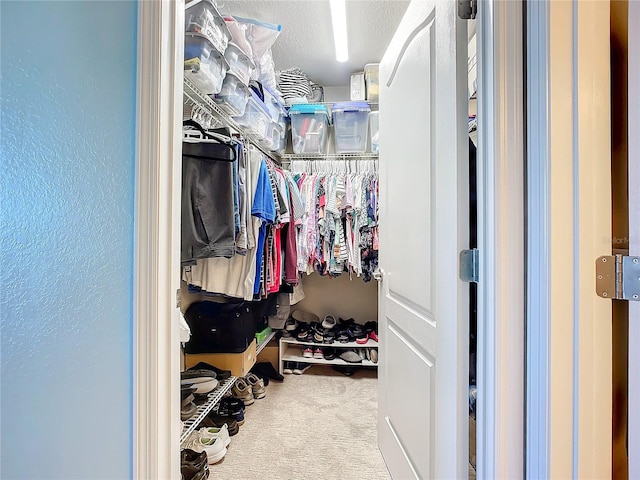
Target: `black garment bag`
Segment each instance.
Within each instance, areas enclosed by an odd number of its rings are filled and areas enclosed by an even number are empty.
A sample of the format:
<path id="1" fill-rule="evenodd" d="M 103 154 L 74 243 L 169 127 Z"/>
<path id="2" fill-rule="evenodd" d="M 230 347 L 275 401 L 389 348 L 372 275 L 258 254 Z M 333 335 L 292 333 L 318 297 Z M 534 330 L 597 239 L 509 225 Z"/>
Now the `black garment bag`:
<path id="1" fill-rule="evenodd" d="M 236 161 L 238 151 L 235 146 L 217 142 L 214 137 L 206 133 L 196 122 L 189 121 L 184 124 L 195 126 L 201 131 L 205 141 L 195 143 L 187 141 L 183 142 L 182 166 L 181 239 L 181 265 L 195 264 L 196 259 L 219 257 L 231 258 L 235 253 L 234 192 L 232 162 Z"/>

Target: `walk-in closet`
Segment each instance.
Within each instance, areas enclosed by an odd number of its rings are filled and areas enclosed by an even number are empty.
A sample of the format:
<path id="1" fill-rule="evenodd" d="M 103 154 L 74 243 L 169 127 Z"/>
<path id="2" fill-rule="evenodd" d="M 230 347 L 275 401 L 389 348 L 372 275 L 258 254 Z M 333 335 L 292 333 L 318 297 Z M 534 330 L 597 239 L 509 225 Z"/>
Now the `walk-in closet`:
<path id="1" fill-rule="evenodd" d="M 411 295 L 428 296 L 430 278 L 400 250 L 418 255 L 426 248 L 410 235 L 403 240 L 402 220 L 389 209 L 391 232 L 380 221 L 382 176 L 406 175 L 406 191 L 393 196 L 407 202 L 425 199 L 420 179 L 429 176 L 420 166 L 415 177 L 402 165 L 389 166 L 386 174 L 380 171 L 380 125 L 386 113 L 380 102 L 381 62 L 410 2 L 332 1 L 279 2 L 192 0 L 185 5 L 182 155 L 180 289 L 176 297 L 180 311 L 181 382 L 181 469 L 184 480 L 210 478 L 392 478 L 379 447 L 379 368 L 385 353 L 378 325 L 381 295 L 387 297 L 386 312 L 398 297 L 415 314 L 422 309 L 422 300 L 412 303 Z M 463 109 L 468 122 L 468 196 L 464 201 L 470 250 L 477 246 L 477 225 L 475 149 L 477 144 L 475 26 L 471 20 L 468 35 L 467 82 Z M 475 359 L 476 291 L 472 282 L 463 304 L 469 321 L 469 475 L 475 466 Z M 380 244 L 386 237 L 397 253 L 394 258 L 409 275 L 402 281 L 414 284 L 406 296 L 381 291 Z M 429 225 L 434 205 L 424 205 L 415 223 Z M 385 383 L 397 395 L 411 376 L 403 373 L 403 377 Z M 419 142 L 414 128 L 396 139 L 399 144 Z M 340 18 L 348 25 L 347 43 L 339 45 Z M 412 333 L 398 326 L 401 338 Z M 419 376 L 421 368 L 406 368 Z"/>

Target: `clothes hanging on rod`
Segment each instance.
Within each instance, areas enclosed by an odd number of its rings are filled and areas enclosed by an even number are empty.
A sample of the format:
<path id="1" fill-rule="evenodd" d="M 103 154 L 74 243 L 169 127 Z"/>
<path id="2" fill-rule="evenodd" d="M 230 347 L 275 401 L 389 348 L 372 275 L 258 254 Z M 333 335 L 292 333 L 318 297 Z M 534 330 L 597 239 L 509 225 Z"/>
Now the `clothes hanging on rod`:
<path id="1" fill-rule="evenodd" d="M 298 270 L 309 274 L 315 271 L 321 275 L 334 276 L 340 275 L 345 271 L 362 278 L 365 282 L 370 281 L 378 263 L 378 180 L 373 162 L 359 165 L 352 160 L 318 161 L 292 161 L 292 170 L 296 172 L 294 176 L 304 201 L 305 213 L 303 224 L 297 239 Z"/>
<path id="2" fill-rule="evenodd" d="M 294 244 L 289 235 L 290 231 L 295 236 L 295 225 L 291 228 L 286 228 L 290 222 L 300 220 L 304 210 L 297 207 L 297 213 L 291 214 L 294 209 L 290 204 L 291 194 L 299 196 L 296 189 L 288 189 L 285 179 L 285 173 L 261 152 L 251 145 L 244 145 L 239 162 L 239 178 L 244 179 L 244 188 L 240 189 L 242 209 L 239 236 L 246 235 L 246 250 L 236 249 L 236 255 L 231 258 L 210 258 L 198 261 L 197 264 L 183 270 L 183 279 L 189 284 L 190 288 L 214 294 L 249 300 L 265 298 L 268 294 L 278 292 L 284 283 L 295 285 L 298 280 L 297 272 L 282 274 L 287 271 L 285 257 L 288 245 Z"/>

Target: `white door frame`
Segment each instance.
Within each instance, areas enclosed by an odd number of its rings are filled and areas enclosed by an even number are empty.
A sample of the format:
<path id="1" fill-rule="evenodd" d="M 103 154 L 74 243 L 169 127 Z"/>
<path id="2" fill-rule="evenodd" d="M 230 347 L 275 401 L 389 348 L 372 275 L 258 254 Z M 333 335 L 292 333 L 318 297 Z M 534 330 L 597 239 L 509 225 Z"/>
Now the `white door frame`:
<path id="1" fill-rule="evenodd" d="M 480 255 L 480 280 L 478 284 L 478 327 L 477 478 L 522 478 L 524 474 L 524 358 L 525 292 L 524 153 L 524 123 L 523 2 L 497 0 L 479 2 L 477 26 L 478 44 L 478 247 Z"/>
<path id="2" fill-rule="evenodd" d="M 609 478 L 611 473 L 611 303 L 595 295 L 595 258 L 611 254 L 610 154 L 609 2 L 527 2 L 527 137 L 528 243 L 527 314 L 527 446 L 526 473 L 528 478 Z"/>
<path id="3" fill-rule="evenodd" d="M 180 358 L 176 294 L 179 284 L 180 218 L 182 101 L 184 26 L 184 1 L 138 1 L 138 27 L 136 135 L 136 174 L 135 195 L 133 351 L 134 362 L 133 385 L 133 479 L 160 479 L 179 478 L 180 465 L 179 456 L 180 421 L 179 382 Z"/>
<path id="4" fill-rule="evenodd" d="M 479 478 L 517 478 L 523 475 L 524 451 L 524 419 L 522 409 L 524 394 L 524 246 L 523 149 L 522 8 L 520 2 L 480 1 L 477 25 L 479 69 L 478 83 L 479 145 L 478 156 L 479 240 L 481 274 L 478 292 L 478 429 L 477 464 Z M 175 297 L 179 281 L 181 142 L 183 26 L 184 0 L 140 1 L 138 15 L 138 58 L 134 293 L 133 478 L 179 478 L 179 403 L 178 386 L 179 356 L 178 323 Z"/>

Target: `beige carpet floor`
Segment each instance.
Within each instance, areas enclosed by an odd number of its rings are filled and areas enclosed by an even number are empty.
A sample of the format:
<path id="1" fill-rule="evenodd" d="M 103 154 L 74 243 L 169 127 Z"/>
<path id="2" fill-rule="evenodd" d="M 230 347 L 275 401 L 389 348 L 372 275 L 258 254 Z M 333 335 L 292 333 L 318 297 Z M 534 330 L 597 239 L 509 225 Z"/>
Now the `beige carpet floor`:
<path id="1" fill-rule="evenodd" d="M 267 388 L 267 396 L 248 407 L 245 413 L 246 422 L 232 439 L 228 452 L 222 462 L 211 466 L 211 479 L 234 480 L 272 479 L 277 480 L 381 480 L 390 478 L 377 445 L 377 379 L 375 370 L 361 369 L 351 377 L 347 377 L 325 366 L 316 365 L 301 375 L 286 375 L 283 383 L 271 382 Z"/>

